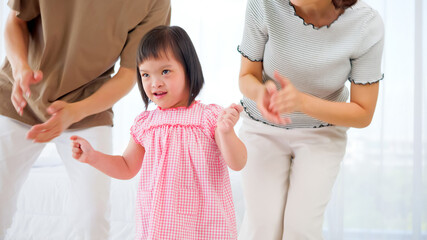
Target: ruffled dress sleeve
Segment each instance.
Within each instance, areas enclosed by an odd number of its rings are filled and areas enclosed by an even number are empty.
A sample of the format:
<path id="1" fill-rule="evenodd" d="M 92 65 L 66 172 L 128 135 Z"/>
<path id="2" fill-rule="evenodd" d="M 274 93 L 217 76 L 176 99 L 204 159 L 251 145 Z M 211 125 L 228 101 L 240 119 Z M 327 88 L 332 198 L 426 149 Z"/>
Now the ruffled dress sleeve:
<path id="1" fill-rule="evenodd" d="M 136 117 L 133 124 L 130 129 L 130 133 L 134 141 L 139 144 L 143 145 L 143 139 L 145 128 L 145 127 L 147 124 L 147 120 L 150 114 L 150 112 L 148 111 L 144 111 L 146 112 L 143 112 Z"/>
<path id="2" fill-rule="evenodd" d="M 217 124 L 217 121 L 220 114 L 223 109 L 221 106 L 214 104 L 209 104 L 211 105 L 207 105 L 204 111 L 203 116 L 203 127 L 206 134 L 208 136 L 213 139 L 215 139 L 215 132 Z"/>

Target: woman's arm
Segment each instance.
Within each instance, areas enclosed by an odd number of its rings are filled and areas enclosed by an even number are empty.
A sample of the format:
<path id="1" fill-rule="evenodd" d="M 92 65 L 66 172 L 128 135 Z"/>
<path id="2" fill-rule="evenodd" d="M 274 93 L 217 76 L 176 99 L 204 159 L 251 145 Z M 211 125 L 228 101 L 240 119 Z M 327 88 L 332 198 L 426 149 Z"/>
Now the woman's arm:
<path id="1" fill-rule="evenodd" d="M 269 81 L 264 86 L 262 83 L 262 62 L 253 62 L 242 56 L 242 61 L 239 82 L 239 86 L 242 93 L 247 97 L 255 101 L 257 106 L 264 118 L 277 124 L 284 124 L 289 123 L 288 119 L 280 118 L 280 114 L 289 113 L 299 111 L 322 121 L 341 126 L 361 128 L 368 126 L 372 120 L 376 105 L 379 89 L 379 83 L 362 85 L 351 83 L 351 94 L 349 103 L 343 102 L 332 102 L 298 91 L 288 79 L 275 72 L 275 79 L 281 84 L 282 88 L 277 91 L 274 84 Z"/>
<path id="2" fill-rule="evenodd" d="M 107 175 L 114 178 L 121 179 L 130 179 L 134 177 L 140 170 L 145 152 L 145 148 L 138 144 L 131 138 L 127 147 L 125 151 L 122 156 L 115 156 L 102 153 L 93 149 L 89 142 L 83 138 L 77 136 L 73 136 L 70 138 L 72 141 L 72 146 L 73 158 L 81 162 L 86 163 L 96 168 Z"/>
<path id="3" fill-rule="evenodd" d="M 379 82 L 365 85 L 360 85 L 352 83 L 351 88 L 350 103 L 336 102 L 332 102 L 317 98 L 307 94 L 303 94 L 302 107 L 302 111 L 313 117 L 332 124 L 342 126 L 348 127 L 363 128 L 369 126 L 373 117 L 376 105 L 379 89 Z"/>
<path id="4" fill-rule="evenodd" d="M 266 90 L 264 85 L 262 82 L 262 69 L 263 67 L 262 62 L 256 61 L 253 62 L 242 56 L 241 59 L 241 67 L 239 75 L 239 88 L 243 95 L 251 99 L 256 102 L 262 92 Z"/>
<path id="5" fill-rule="evenodd" d="M 242 169 L 245 166 L 247 158 L 247 151 L 245 146 L 241 140 L 237 136 L 234 130 L 234 127 L 237 122 L 239 118 L 239 113 L 243 110 L 242 106 L 236 104 L 232 104 L 229 108 L 224 109 L 218 119 L 217 123 L 217 127 L 215 131 L 215 140 L 227 165 L 233 170 L 238 171 Z"/>
<path id="6" fill-rule="evenodd" d="M 379 83 L 368 84 L 364 85 L 352 83 L 351 86 L 350 103 L 329 101 L 298 91 L 287 78 L 280 76 L 276 71 L 275 76 L 283 88 L 273 94 L 269 108 L 280 113 L 290 113 L 295 111 L 299 111 L 319 120 L 336 125 L 350 127 L 362 128 L 369 125 L 373 117 L 376 105 L 379 89 Z"/>
<path id="7" fill-rule="evenodd" d="M 117 73 L 110 80 L 105 83 L 94 93 L 85 99 L 78 102 L 70 103 L 59 101 L 54 102 L 48 107 L 47 112 L 52 115 L 45 123 L 34 125 L 27 134 L 27 138 L 32 139 L 36 142 L 47 142 L 58 136 L 72 124 L 81 120 L 86 117 L 106 110 L 112 107 L 114 103 L 115 103 L 129 92 L 136 82 L 136 70 L 128 68 L 121 67 Z"/>
<path id="8" fill-rule="evenodd" d="M 97 113 L 102 112 L 110 108 L 119 100 L 129 92 L 133 87 L 136 82 L 136 68 L 132 69 L 123 67 L 120 67 L 117 73 L 110 80 L 106 82 L 94 93 L 89 97 L 81 101 L 75 103 L 75 104 L 79 110 L 79 116 L 78 121 L 86 117 Z"/>

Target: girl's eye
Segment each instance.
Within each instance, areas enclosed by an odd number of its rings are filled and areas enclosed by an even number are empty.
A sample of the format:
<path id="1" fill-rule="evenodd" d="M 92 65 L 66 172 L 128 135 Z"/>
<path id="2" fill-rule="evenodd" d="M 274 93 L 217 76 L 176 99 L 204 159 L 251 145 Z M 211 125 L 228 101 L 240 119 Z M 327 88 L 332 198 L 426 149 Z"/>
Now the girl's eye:
<path id="1" fill-rule="evenodd" d="M 144 78 L 146 78 L 150 76 L 146 73 L 143 73 L 140 75 Z"/>
<path id="2" fill-rule="evenodd" d="M 168 74 L 170 71 L 171 70 L 163 70 L 162 73 L 162 75 Z"/>

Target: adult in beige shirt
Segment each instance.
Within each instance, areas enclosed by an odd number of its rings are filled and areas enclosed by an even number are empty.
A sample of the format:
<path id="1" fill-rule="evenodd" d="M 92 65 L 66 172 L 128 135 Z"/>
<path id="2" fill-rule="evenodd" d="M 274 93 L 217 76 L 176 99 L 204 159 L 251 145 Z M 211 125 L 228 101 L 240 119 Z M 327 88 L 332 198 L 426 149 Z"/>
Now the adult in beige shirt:
<path id="1" fill-rule="evenodd" d="M 8 4 L 11 9 L 5 27 L 6 59 L 0 69 L 0 231 L 0 239 L 4 239 L 12 221 L 19 191 L 27 176 L 32 165 L 38 157 L 47 142 L 54 142 L 69 174 L 72 189 L 67 211 L 70 222 L 64 225 L 64 235 L 59 239 L 108 239 L 109 225 L 109 191 L 110 181 L 103 174 L 72 159 L 70 143 L 68 139 L 71 134 L 86 136 L 101 151 L 111 152 L 111 131 L 113 114 L 111 108 L 113 104 L 130 91 L 134 84 L 136 73 L 136 48 L 143 34 L 158 25 L 169 24 L 170 16 L 170 0 L 72 0 L 9 0 Z M 120 68 L 114 76 L 114 65 L 120 58 Z"/>

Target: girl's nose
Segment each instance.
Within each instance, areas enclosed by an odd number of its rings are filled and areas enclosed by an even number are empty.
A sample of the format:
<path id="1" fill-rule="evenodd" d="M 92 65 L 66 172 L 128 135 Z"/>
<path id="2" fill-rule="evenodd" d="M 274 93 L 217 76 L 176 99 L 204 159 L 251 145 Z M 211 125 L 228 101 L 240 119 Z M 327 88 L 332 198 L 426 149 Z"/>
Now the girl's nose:
<path id="1" fill-rule="evenodd" d="M 152 82 L 152 86 L 153 88 L 157 88 L 163 86 L 163 81 L 159 79 L 154 79 Z"/>

